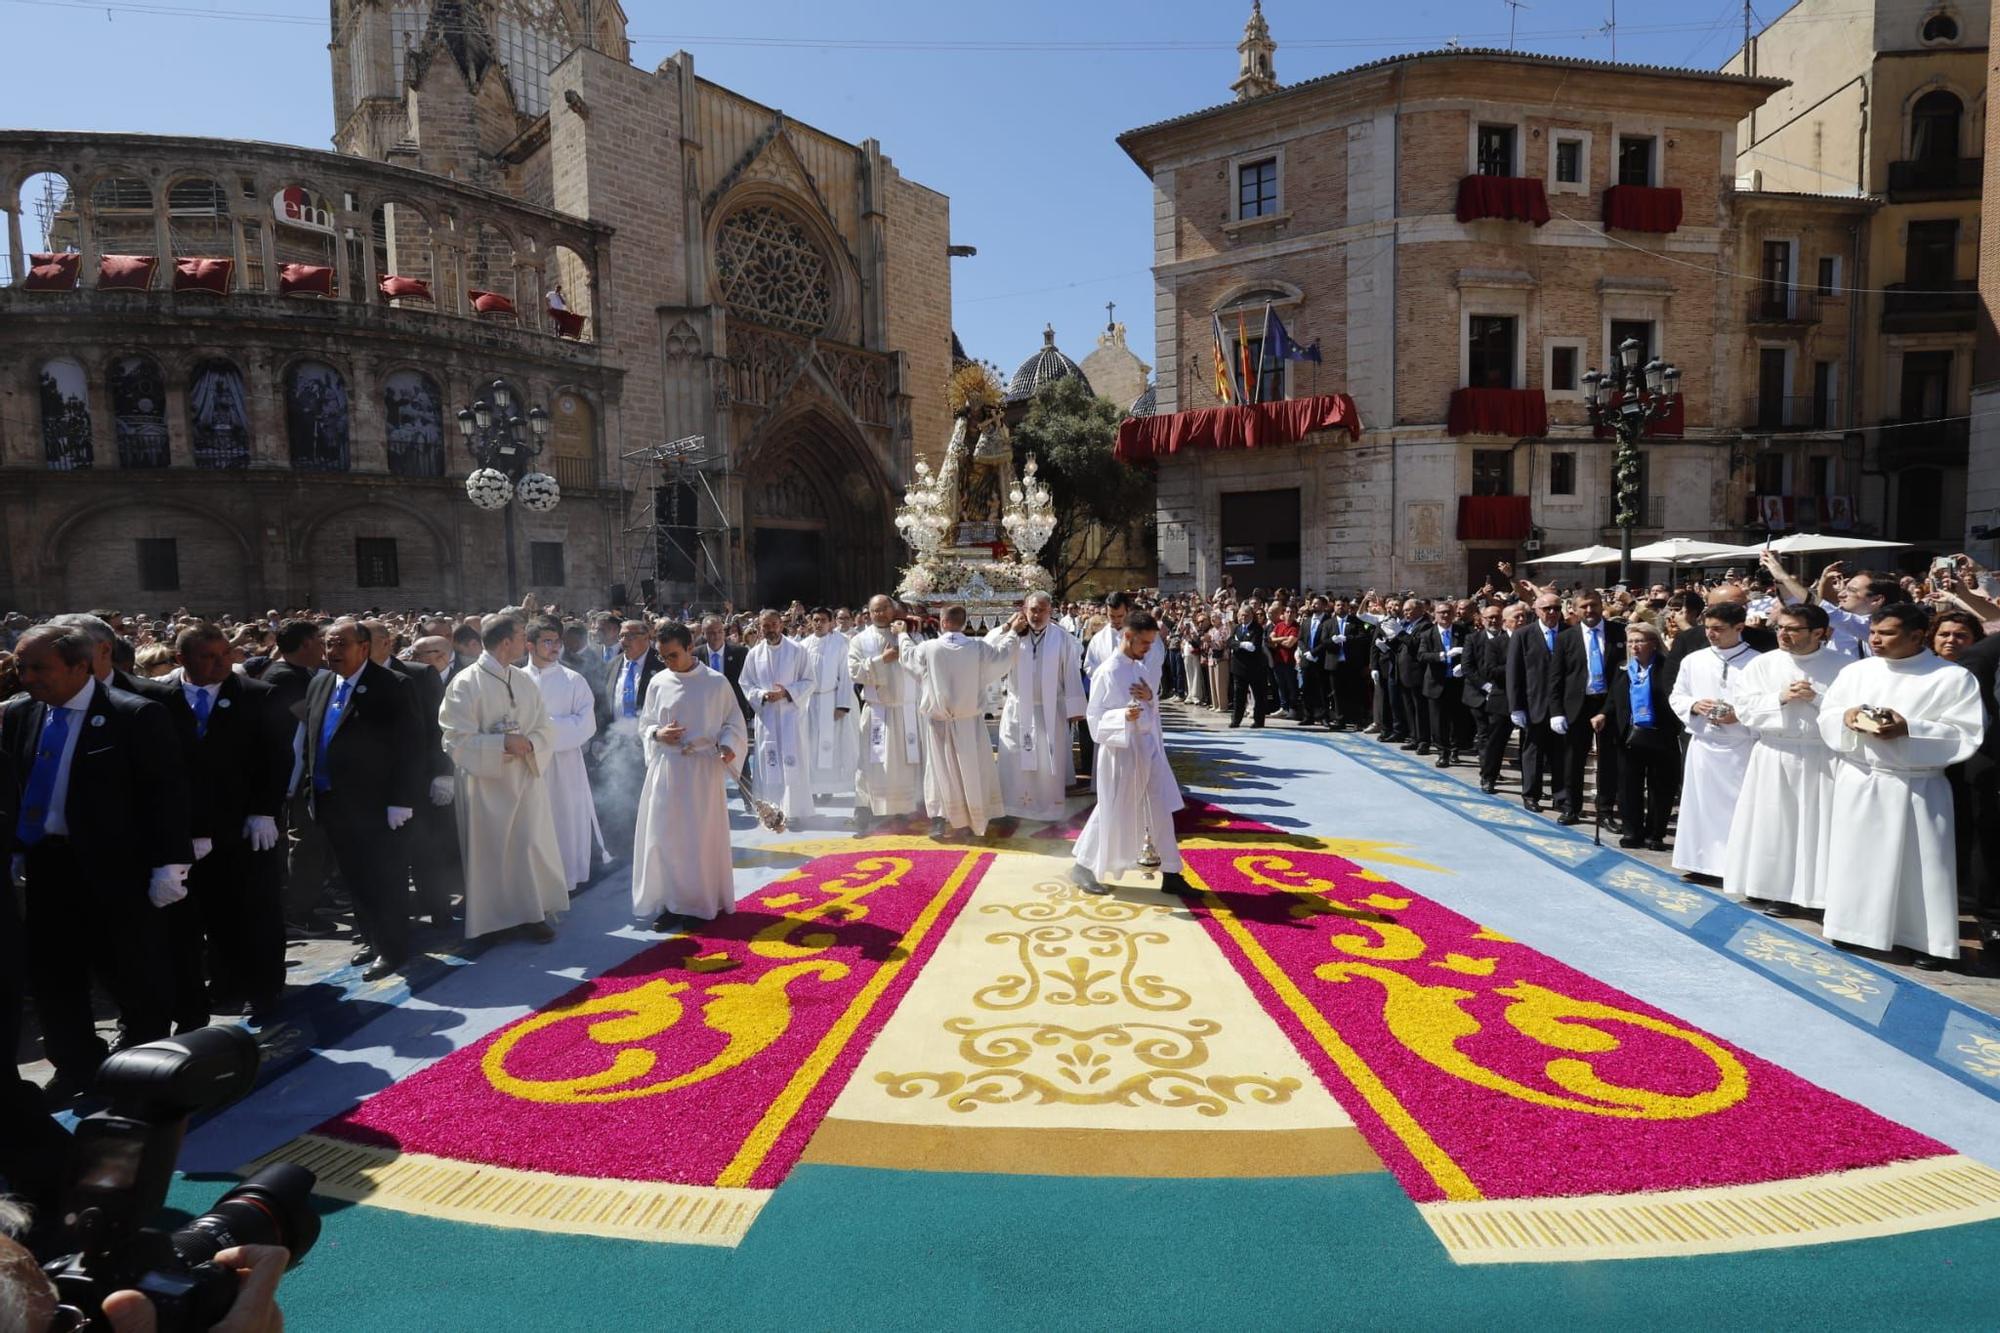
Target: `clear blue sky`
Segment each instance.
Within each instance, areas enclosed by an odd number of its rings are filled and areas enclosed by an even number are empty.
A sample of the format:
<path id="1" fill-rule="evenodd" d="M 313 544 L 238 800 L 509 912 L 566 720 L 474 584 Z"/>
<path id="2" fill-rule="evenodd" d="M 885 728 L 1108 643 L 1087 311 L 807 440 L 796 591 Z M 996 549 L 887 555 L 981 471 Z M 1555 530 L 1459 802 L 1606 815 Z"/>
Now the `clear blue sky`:
<path id="1" fill-rule="evenodd" d="M 877 137 L 905 174 L 951 196 L 954 241 L 978 246 L 978 257 L 954 261 L 955 323 L 969 352 L 1009 370 L 1038 346 L 1044 321 L 1055 324 L 1059 345 L 1081 360 L 1115 300 L 1136 352 L 1151 361 L 1150 188 L 1113 141 L 1120 131 L 1227 100 L 1248 0 L 1019 0 L 978 11 L 917 0 L 770 0 L 757 6 L 687 6 L 626 0 L 636 64 L 650 69 L 678 48 L 694 52 L 698 72 L 847 140 Z M 187 133 L 328 146 L 332 117 L 326 0 L 111 0 L 111 9 L 77 0 L 0 0 L 0 19 L 15 48 L 0 84 L 0 126 Z M 1383 10 L 1316 0 L 1268 0 L 1279 78 L 1288 83 L 1389 55 L 1448 44 L 1506 46 L 1510 11 L 1504 0 L 1435 0 Z M 1622 60 L 1713 68 L 1735 51 L 1741 35 L 1741 0 L 1700 0 L 1678 11 L 1644 10 L 1627 0 L 1616 44 Z M 1612 54 L 1602 26 L 1612 0 L 1536 0 L 1518 11 L 1520 49 L 1602 59 Z M 1776 17 L 1778 0 L 1761 0 L 1760 21 Z"/>

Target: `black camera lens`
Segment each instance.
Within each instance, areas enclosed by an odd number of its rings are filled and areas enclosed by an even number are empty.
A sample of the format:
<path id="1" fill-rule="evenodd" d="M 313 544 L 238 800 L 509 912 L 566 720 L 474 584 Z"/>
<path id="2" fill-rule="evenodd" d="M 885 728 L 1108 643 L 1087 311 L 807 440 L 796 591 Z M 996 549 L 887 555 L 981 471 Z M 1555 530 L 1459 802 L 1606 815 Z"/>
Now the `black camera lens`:
<path id="1" fill-rule="evenodd" d="M 174 1249 L 189 1266 L 209 1262 L 220 1251 L 239 1245 L 278 1245 L 288 1250 L 295 1267 L 318 1240 L 322 1223 L 311 1205 L 310 1194 L 317 1179 L 312 1172 L 295 1164 L 277 1163 L 262 1169 L 225 1194 L 210 1211 L 194 1219 L 170 1237 Z"/>

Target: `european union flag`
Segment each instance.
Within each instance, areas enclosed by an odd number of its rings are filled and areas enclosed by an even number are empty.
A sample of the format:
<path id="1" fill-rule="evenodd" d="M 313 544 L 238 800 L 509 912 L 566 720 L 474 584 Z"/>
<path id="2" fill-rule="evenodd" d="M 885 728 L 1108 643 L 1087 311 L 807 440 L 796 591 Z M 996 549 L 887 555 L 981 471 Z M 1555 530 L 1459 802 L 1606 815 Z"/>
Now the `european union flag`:
<path id="1" fill-rule="evenodd" d="M 1318 341 L 1308 345 L 1302 345 L 1293 340 L 1272 307 L 1267 305 L 1267 319 L 1262 354 L 1267 360 L 1279 360 L 1290 359 L 1320 364 L 1322 359 Z"/>

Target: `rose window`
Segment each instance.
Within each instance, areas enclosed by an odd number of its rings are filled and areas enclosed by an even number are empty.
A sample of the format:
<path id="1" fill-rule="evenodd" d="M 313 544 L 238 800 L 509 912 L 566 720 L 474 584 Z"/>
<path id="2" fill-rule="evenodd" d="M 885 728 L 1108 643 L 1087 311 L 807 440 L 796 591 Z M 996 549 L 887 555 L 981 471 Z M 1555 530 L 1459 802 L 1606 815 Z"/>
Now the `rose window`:
<path id="1" fill-rule="evenodd" d="M 740 210 L 724 222 L 718 232 L 716 263 L 723 298 L 734 315 L 759 324 L 807 336 L 819 335 L 829 326 L 832 310 L 832 278 L 827 260 L 803 226 L 772 207 L 758 206 Z"/>

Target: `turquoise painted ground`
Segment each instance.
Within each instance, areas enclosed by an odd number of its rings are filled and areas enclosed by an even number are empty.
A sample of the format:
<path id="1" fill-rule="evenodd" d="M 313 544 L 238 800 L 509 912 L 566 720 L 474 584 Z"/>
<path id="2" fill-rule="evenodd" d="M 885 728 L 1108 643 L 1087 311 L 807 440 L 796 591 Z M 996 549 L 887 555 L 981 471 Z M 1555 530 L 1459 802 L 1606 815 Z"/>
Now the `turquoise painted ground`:
<path id="1" fill-rule="evenodd" d="M 806 1166 L 793 1171 L 737 1250 L 632 1243 L 438 1222 L 365 1206 L 329 1206 L 321 1245 L 282 1290 L 289 1327 L 304 1330 L 746 1327 L 1157 1328 L 1165 1326 L 1436 1328 L 1993 1328 L 2000 1224 L 1720 1258 L 1454 1267 L 1390 1176 L 1178 1181 L 937 1174 Z M 1986 1078 L 1953 1052 L 2000 1036 L 1992 1021 L 1879 969 L 1829 976 L 1793 949 L 1749 948 L 1750 932 L 1782 928 L 1717 899 L 1682 899 L 1672 878 L 1543 823 L 1515 827 L 1506 808 L 1469 790 L 1428 789 L 1435 775 L 1367 741 L 1261 734 L 1242 740 L 1197 732 L 1183 738 L 1209 800 L 1290 831 L 1398 842 L 1440 870 L 1383 869 L 1412 888 L 1985 1162 L 2000 1166 L 2000 1071 Z M 197 1212 L 228 1184 L 222 1174 L 642 948 L 617 880 L 585 893 L 555 946 L 504 945 L 454 969 L 413 998 L 390 990 L 357 998 L 382 1005 L 378 1017 L 194 1132 L 171 1203 Z M 747 892 L 794 859 L 742 831 L 738 888 Z"/>

